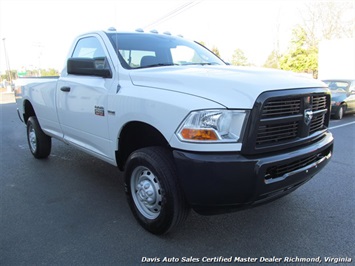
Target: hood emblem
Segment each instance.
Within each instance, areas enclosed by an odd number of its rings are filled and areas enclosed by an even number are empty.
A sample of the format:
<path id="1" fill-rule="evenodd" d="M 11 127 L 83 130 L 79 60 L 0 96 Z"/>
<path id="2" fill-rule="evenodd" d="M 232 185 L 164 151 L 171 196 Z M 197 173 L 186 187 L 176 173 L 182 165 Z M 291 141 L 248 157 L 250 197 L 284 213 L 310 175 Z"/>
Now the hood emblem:
<path id="1" fill-rule="evenodd" d="M 307 126 L 309 125 L 313 117 L 313 111 L 310 109 L 306 109 L 304 112 L 304 121 Z"/>

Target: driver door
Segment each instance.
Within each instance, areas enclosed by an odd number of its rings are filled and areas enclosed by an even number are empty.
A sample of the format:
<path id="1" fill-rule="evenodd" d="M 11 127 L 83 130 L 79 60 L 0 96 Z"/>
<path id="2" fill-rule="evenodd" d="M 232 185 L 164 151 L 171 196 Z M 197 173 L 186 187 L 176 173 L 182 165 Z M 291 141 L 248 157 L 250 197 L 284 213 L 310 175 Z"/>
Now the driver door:
<path id="1" fill-rule="evenodd" d="M 113 79 L 94 76 L 89 76 L 69 74 L 65 77 L 62 77 L 58 82 L 57 102 L 58 114 L 59 119 L 64 135 L 64 139 L 72 144 L 97 155 L 104 158 L 109 158 L 109 152 L 108 121 L 106 113 L 107 111 L 108 93 L 108 89 Z M 90 58 L 107 57 L 108 54 L 99 36 L 94 35 L 82 38 L 78 41 L 71 57 L 82 58 Z"/>

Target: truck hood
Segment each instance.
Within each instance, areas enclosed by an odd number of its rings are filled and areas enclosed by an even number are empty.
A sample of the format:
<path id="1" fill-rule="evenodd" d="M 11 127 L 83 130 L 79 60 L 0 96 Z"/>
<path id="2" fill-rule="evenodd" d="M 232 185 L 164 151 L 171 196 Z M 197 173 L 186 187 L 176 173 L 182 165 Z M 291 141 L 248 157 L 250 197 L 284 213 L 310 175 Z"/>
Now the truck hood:
<path id="1" fill-rule="evenodd" d="M 234 108 L 251 109 L 256 99 L 262 92 L 266 91 L 284 89 L 306 88 L 315 87 L 327 87 L 323 82 L 295 73 L 278 70 L 259 68 L 224 66 L 172 66 L 168 67 L 158 67 L 154 68 L 131 70 L 130 77 L 134 86 L 142 86 L 173 91 L 207 99 L 218 103 L 228 108 Z"/>

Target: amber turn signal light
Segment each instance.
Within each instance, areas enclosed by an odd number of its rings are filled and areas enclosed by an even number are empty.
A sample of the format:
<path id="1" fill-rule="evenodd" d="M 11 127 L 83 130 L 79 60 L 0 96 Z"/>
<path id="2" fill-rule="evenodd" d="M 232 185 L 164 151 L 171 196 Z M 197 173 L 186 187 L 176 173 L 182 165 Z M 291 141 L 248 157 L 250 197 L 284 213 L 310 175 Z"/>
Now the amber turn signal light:
<path id="1" fill-rule="evenodd" d="M 206 129 L 192 129 L 186 128 L 181 131 L 181 136 L 186 140 L 193 140 L 212 141 L 217 140 L 219 139 L 217 135 L 214 130 Z"/>

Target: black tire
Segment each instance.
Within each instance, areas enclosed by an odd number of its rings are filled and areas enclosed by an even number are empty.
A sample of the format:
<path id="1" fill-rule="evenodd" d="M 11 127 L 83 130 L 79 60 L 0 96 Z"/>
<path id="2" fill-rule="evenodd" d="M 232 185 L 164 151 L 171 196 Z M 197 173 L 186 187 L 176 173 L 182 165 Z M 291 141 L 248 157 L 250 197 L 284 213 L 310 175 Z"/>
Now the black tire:
<path id="1" fill-rule="evenodd" d="M 345 110 L 344 106 L 340 106 L 337 112 L 334 116 L 335 119 L 341 120 L 343 118 L 345 111 Z"/>
<path id="2" fill-rule="evenodd" d="M 161 147 L 150 147 L 138 150 L 134 152 L 129 156 L 125 173 L 125 187 L 128 203 L 135 217 L 142 227 L 154 234 L 160 235 L 168 232 L 175 228 L 187 218 L 189 212 L 189 208 L 179 184 L 171 153 L 167 150 Z"/>
<path id="3" fill-rule="evenodd" d="M 36 117 L 34 116 L 33 116 L 28 119 L 27 124 L 27 138 L 29 146 L 31 152 L 35 158 L 40 159 L 47 158 L 49 155 L 51 151 L 51 137 L 50 137 L 43 132 L 40 126 Z"/>

